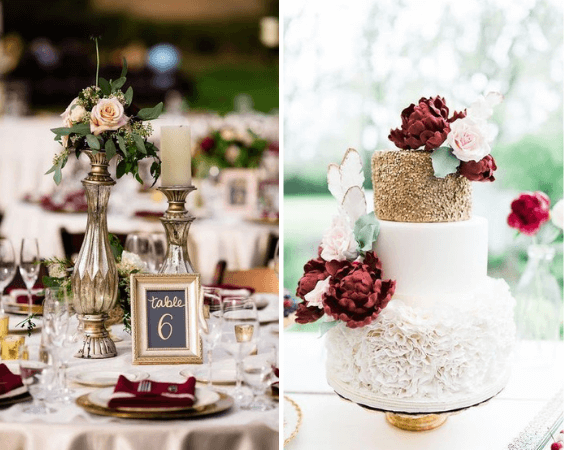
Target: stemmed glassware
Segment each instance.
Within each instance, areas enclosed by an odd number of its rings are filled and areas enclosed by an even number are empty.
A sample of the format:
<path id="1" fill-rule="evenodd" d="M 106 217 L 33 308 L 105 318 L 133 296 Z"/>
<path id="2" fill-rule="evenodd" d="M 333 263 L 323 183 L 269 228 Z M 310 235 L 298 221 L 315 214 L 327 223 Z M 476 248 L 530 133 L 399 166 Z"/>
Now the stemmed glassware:
<path id="1" fill-rule="evenodd" d="M 263 350 L 259 349 L 259 353 L 255 356 L 248 356 L 243 361 L 243 377 L 246 383 L 250 386 L 253 393 L 253 399 L 250 404 L 242 406 L 243 409 L 262 411 L 266 411 L 274 408 L 273 403 L 266 397 L 265 393 L 273 377 L 274 371 L 274 367 L 278 367 L 277 358 L 277 349 L 274 343 L 270 342 L 263 344 Z"/>
<path id="2" fill-rule="evenodd" d="M 22 240 L 20 252 L 20 273 L 26 286 L 28 293 L 28 301 L 29 309 L 28 316 L 31 316 L 33 303 L 32 298 L 32 293 L 31 291 L 38 277 L 40 269 L 39 248 L 37 239 L 33 238 L 24 238 Z"/>
<path id="3" fill-rule="evenodd" d="M 23 406 L 23 412 L 31 414 L 45 414 L 54 412 L 55 410 L 45 405 L 45 401 L 51 381 L 51 377 L 49 361 L 49 352 L 45 346 L 38 344 L 25 344 L 19 347 L 20 361 L 19 359 L 20 373 L 23 383 L 26 387 L 33 398 L 33 404 Z"/>
<path id="4" fill-rule="evenodd" d="M 259 326 L 258 315 L 255 303 L 249 297 L 232 297 L 223 299 L 224 312 L 223 329 L 221 340 L 222 347 L 231 355 L 236 359 L 236 388 L 233 393 L 233 397 L 239 404 L 243 404 L 246 397 L 245 393 L 242 388 L 242 364 L 243 358 L 255 351 L 259 335 Z"/>
<path id="5" fill-rule="evenodd" d="M 0 238 L 0 314 L 4 314 L 3 294 L 4 290 L 10 283 L 15 275 L 16 267 L 16 261 L 14 249 L 10 241 L 5 238 Z"/>
<path id="6" fill-rule="evenodd" d="M 204 302 L 204 307 L 207 311 L 207 332 L 200 328 L 200 335 L 206 345 L 207 357 L 207 384 L 208 388 L 212 389 L 212 355 L 214 349 L 221 339 L 223 324 L 223 303 L 219 288 L 205 287 L 203 288 Z"/>

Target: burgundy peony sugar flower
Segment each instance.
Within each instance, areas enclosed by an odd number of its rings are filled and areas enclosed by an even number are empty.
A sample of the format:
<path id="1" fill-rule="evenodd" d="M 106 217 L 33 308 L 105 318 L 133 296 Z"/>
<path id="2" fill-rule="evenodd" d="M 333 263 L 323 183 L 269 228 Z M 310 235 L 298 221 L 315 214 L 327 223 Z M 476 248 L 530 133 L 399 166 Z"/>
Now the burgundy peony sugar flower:
<path id="1" fill-rule="evenodd" d="M 494 172 L 497 168 L 494 158 L 489 154 L 479 161 L 473 161 L 461 162 L 459 169 L 459 173 L 471 181 L 488 181 L 492 182 L 495 181 Z"/>
<path id="2" fill-rule="evenodd" d="M 543 192 L 537 191 L 533 193 L 529 192 L 523 193 L 511 203 L 511 212 L 507 218 L 507 222 L 510 227 L 518 229 L 522 233 L 529 236 L 535 235 L 539 230 L 542 224 L 549 220 L 550 210 L 550 199 Z"/>
<path id="3" fill-rule="evenodd" d="M 395 280 L 381 280 L 381 263 L 373 251 L 366 252 L 364 262 L 354 262 L 333 260 L 326 264 L 327 270 L 331 276 L 329 288 L 324 300 L 324 307 L 325 313 L 338 320 L 345 322 L 347 327 L 355 328 L 367 325 L 377 318 L 382 309 L 387 305 L 395 290 Z"/>
<path id="4" fill-rule="evenodd" d="M 296 313 L 296 317 L 295 321 L 300 324 L 305 324 L 317 321 L 319 319 L 325 314 L 324 310 L 315 306 L 308 306 L 308 302 L 306 301 L 299 304 Z"/>
<path id="5" fill-rule="evenodd" d="M 325 267 L 325 261 L 320 256 L 317 259 L 313 259 L 307 262 L 304 267 L 304 274 L 298 283 L 298 287 L 295 295 L 305 300 L 305 295 L 312 291 L 315 287 L 318 281 L 323 280 L 329 275 Z"/>
<path id="6" fill-rule="evenodd" d="M 390 131 L 389 139 L 399 148 L 407 150 L 412 149 L 417 149 L 424 145 L 426 151 L 430 151 L 441 146 L 450 131 L 450 123 L 466 116 L 466 112 L 454 112 L 452 117 L 448 118 L 449 110 L 443 98 L 437 96 L 430 98 L 421 98 L 417 105 L 413 104 L 403 110 L 401 115 L 402 121 L 402 127 Z"/>

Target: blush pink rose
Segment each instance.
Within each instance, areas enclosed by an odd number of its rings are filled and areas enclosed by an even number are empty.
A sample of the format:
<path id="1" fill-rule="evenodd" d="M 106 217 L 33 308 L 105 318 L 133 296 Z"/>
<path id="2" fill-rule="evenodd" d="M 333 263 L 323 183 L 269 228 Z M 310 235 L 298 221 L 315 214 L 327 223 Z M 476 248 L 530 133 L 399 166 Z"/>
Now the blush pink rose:
<path id="1" fill-rule="evenodd" d="M 454 122 L 450 125 L 451 129 L 447 137 L 448 144 L 452 147 L 454 155 L 460 160 L 465 162 L 472 161 L 480 161 L 492 151 L 486 136 L 485 123 L 475 121 L 469 117 L 465 117 Z"/>
<path id="2" fill-rule="evenodd" d="M 92 108 L 90 123 L 91 134 L 98 135 L 105 131 L 112 130 L 117 130 L 128 123 L 129 119 L 124 112 L 124 108 L 117 98 L 100 99 L 97 104 Z"/>

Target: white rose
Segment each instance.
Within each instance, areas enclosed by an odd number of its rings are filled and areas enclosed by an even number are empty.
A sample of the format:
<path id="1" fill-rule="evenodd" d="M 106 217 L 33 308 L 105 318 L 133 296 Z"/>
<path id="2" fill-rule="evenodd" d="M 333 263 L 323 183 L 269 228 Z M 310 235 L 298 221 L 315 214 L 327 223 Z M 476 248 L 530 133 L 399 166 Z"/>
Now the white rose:
<path id="1" fill-rule="evenodd" d="M 343 259 L 353 260 L 358 256 L 357 247 L 353 232 L 347 220 L 344 216 L 340 215 L 333 219 L 332 227 L 324 235 L 321 244 L 322 249 L 321 256 L 324 260 L 329 261 L 334 259 L 339 260 L 345 260 Z"/>
<path id="2" fill-rule="evenodd" d="M 133 270 L 135 269 L 140 270 L 144 269 L 145 265 L 145 264 L 140 257 L 140 256 L 134 253 L 126 251 L 123 251 L 121 261 L 121 263 L 128 266 L 133 268 Z"/>
<path id="3" fill-rule="evenodd" d="M 124 113 L 124 108 L 117 98 L 108 98 L 99 100 L 92 110 L 91 114 L 90 125 L 91 132 L 95 135 L 98 135 L 107 130 L 116 130 L 128 123 L 129 119 Z"/>
<path id="4" fill-rule="evenodd" d="M 60 115 L 63 119 L 63 122 L 65 126 L 72 126 L 67 124 L 71 123 L 70 122 L 71 118 L 70 118 L 73 107 L 77 106 L 78 98 L 78 97 L 72 100 L 72 101 L 67 107 L 64 112 Z"/>
<path id="5" fill-rule="evenodd" d="M 83 120 L 85 116 L 87 111 L 86 110 L 82 105 L 76 105 L 71 109 L 70 116 L 70 120 L 73 122 L 79 122 Z"/>
<path id="6" fill-rule="evenodd" d="M 227 148 L 225 152 L 225 156 L 226 160 L 230 162 L 232 164 L 234 164 L 239 155 L 241 151 L 239 147 L 235 145 L 232 145 Z"/>
<path id="7" fill-rule="evenodd" d="M 563 230 L 564 226 L 564 199 L 560 199 L 555 205 L 552 209 L 551 214 L 551 219 L 554 225 Z"/>
<path id="8" fill-rule="evenodd" d="M 490 118 L 493 114 L 493 107 L 501 103 L 504 98 L 502 94 L 498 92 L 490 92 L 485 96 L 480 96 L 467 110 L 467 116 L 475 120 L 486 120 Z"/>
<path id="9" fill-rule="evenodd" d="M 304 296 L 304 299 L 308 302 L 308 306 L 316 306 L 321 309 L 323 308 L 323 297 L 327 292 L 329 288 L 330 276 L 325 279 L 318 281 L 314 289 Z"/>
<path id="10" fill-rule="evenodd" d="M 485 123 L 480 123 L 475 121 L 469 117 L 467 117 L 454 121 L 451 125 L 451 130 L 447 137 L 447 142 L 453 149 L 454 154 L 460 161 L 479 161 L 489 154 L 491 150 L 487 137 L 487 131 L 485 128 Z"/>
<path id="11" fill-rule="evenodd" d="M 220 135 L 224 140 L 229 141 L 233 140 L 236 138 L 236 134 L 233 129 L 229 128 L 225 128 L 220 131 Z"/>

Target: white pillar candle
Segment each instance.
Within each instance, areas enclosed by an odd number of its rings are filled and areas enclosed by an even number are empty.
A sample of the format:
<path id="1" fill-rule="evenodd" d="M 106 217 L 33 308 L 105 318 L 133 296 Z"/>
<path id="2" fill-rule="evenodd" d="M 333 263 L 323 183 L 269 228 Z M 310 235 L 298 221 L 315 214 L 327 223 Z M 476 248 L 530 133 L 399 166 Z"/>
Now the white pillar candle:
<path id="1" fill-rule="evenodd" d="M 163 126 L 161 129 L 161 143 L 160 154 L 162 162 L 161 175 L 161 186 L 187 186 L 191 185 L 191 137 L 190 128 L 186 126 Z"/>

